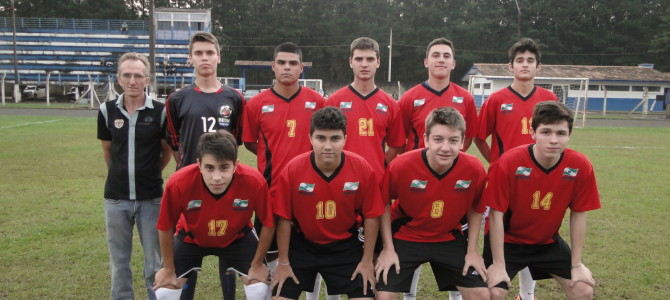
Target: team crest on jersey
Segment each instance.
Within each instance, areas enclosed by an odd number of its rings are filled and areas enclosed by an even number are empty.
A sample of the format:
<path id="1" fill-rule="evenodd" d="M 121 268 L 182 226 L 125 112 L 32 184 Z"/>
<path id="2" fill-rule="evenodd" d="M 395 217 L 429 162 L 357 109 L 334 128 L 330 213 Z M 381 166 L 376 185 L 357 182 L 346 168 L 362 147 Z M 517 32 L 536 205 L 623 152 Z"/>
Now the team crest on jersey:
<path id="1" fill-rule="evenodd" d="M 222 105 L 219 109 L 220 116 L 218 119 L 219 126 L 225 128 L 229 126 L 231 122 L 231 120 L 230 116 L 231 116 L 233 111 L 231 107 L 227 105 Z"/>
<path id="2" fill-rule="evenodd" d="M 529 178 L 532 170 L 532 168 L 528 168 L 520 166 L 520 167 L 517 168 L 515 175 L 517 177 L 525 178 Z"/>
<path id="3" fill-rule="evenodd" d="M 261 112 L 264 113 L 269 113 L 274 112 L 274 105 L 265 105 L 261 107 L 263 108 L 262 109 Z"/>
<path id="4" fill-rule="evenodd" d="M 427 185 L 427 181 L 417 180 L 419 179 L 413 179 L 410 185 L 410 190 L 421 191 L 425 191 Z"/>
<path id="5" fill-rule="evenodd" d="M 310 110 L 314 110 L 316 107 L 316 102 L 305 102 L 305 108 Z"/>
<path id="6" fill-rule="evenodd" d="M 353 193 L 357 192 L 359 186 L 359 182 L 345 182 L 343 188 L 343 192 L 346 193 Z"/>
<path id="7" fill-rule="evenodd" d="M 341 102 L 340 105 L 340 109 L 343 110 L 351 110 L 352 108 L 352 102 Z"/>
<path id="8" fill-rule="evenodd" d="M 471 184 L 471 180 L 458 180 L 455 185 L 455 190 L 469 190 L 469 188 Z"/>
<path id="9" fill-rule="evenodd" d="M 188 203 L 186 211 L 193 211 L 198 210 L 200 209 L 202 204 L 202 200 L 192 200 Z"/>
<path id="10" fill-rule="evenodd" d="M 244 210 L 248 209 L 248 200 L 236 199 L 234 199 L 233 204 L 233 210 Z"/>
<path id="11" fill-rule="evenodd" d="M 569 168 L 566 167 L 563 172 L 563 174 L 562 178 L 565 179 L 572 180 L 576 179 L 577 174 L 579 169 L 575 169 Z"/>
<path id="12" fill-rule="evenodd" d="M 463 101 L 463 97 L 458 97 L 454 96 L 452 99 L 452 101 L 453 103 L 462 104 L 464 100 Z"/>
<path id="13" fill-rule="evenodd" d="M 316 184 L 304 183 L 304 182 L 299 184 L 298 192 L 301 193 L 309 194 L 313 193 L 315 185 Z"/>
<path id="14" fill-rule="evenodd" d="M 511 103 L 507 104 L 502 104 L 501 107 L 500 111 L 504 113 L 512 112 L 513 110 L 513 104 Z"/>
<path id="15" fill-rule="evenodd" d="M 383 103 L 378 103 L 376 107 L 376 110 L 382 113 L 387 113 L 388 109 L 388 106 L 381 104 Z"/>
<path id="16" fill-rule="evenodd" d="M 413 103 L 413 105 L 416 109 L 416 107 L 421 106 L 425 104 L 425 99 L 415 99 Z"/>
<path id="17" fill-rule="evenodd" d="M 114 126 L 118 129 L 122 128 L 124 124 L 124 120 L 122 119 L 115 119 L 114 122 Z"/>

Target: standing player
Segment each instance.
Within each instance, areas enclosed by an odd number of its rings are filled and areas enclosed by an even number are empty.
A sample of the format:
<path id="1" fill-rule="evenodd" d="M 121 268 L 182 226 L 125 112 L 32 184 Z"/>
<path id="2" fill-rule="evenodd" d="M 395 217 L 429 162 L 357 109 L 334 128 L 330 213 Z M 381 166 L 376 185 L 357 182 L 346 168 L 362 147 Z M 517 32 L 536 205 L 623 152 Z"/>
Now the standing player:
<path id="1" fill-rule="evenodd" d="M 111 269 L 111 289 L 112 299 L 134 299 L 130 266 L 134 225 L 136 222 L 144 254 L 144 278 L 149 299 L 156 299 L 152 289 L 155 273 L 160 269 L 161 259 L 157 232 L 155 226 L 158 216 L 163 183 L 161 172 L 170 160 L 171 150 L 164 138 L 165 122 L 164 105 L 152 99 L 143 92 L 149 83 L 149 63 L 146 57 L 133 52 L 122 55 L 119 60 L 117 79 L 124 92 L 117 100 L 107 102 L 100 106 L 98 117 L 98 130 L 97 137 L 101 140 L 104 158 L 108 168 L 108 172 L 104 191 L 105 203 L 104 207 Z"/>
<path id="2" fill-rule="evenodd" d="M 159 233 L 164 266 L 156 275 L 155 288 L 163 287 L 180 288 L 185 284 L 186 278 L 177 279 L 176 274 L 182 274 L 194 267 L 200 267 L 204 256 L 214 255 L 239 273 L 244 274 L 245 292 L 247 299 L 265 299 L 267 294 L 268 268 L 262 263 L 273 237 L 273 219 L 267 184 L 260 173 L 251 167 L 239 163 L 237 159 L 237 145 L 234 137 L 228 132 L 220 131 L 202 135 L 197 146 L 197 163 L 184 167 L 173 174 L 167 182 L 157 226 Z M 250 220 L 253 215 L 264 223 L 259 239 Z M 180 229 L 175 240 L 175 225 L 181 223 Z"/>
<path id="3" fill-rule="evenodd" d="M 557 101 L 557 97 L 550 91 L 534 85 L 534 78 L 541 67 L 540 62 L 541 54 L 538 45 L 531 39 L 526 38 L 516 42 L 508 51 L 509 61 L 508 68 L 514 73 L 514 80 L 511 86 L 500 90 L 492 94 L 482 106 L 479 118 L 479 130 L 475 143 L 485 159 L 492 164 L 507 150 L 533 142 L 530 133 L 530 127 L 532 120 L 533 107 L 539 102 L 549 100 Z M 535 283 L 528 270 L 524 269 L 520 272 L 519 281 L 520 286 L 518 300 L 534 299 Z M 491 147 L 487 144 L 485 140 L 491 134 Z"/>
<path id="4" fill-rule="evenodd" d="M 375 74 L 380 65 L 379 45 L 375 40 L 365 37 L 355 39 L 351 44 L 349 62 L 354 74 L 354 80 L 352 84 L 342 88 L 331 95 L 326 101 L 326 105 L 338 107 L 342 110 L 347 118 L 349 132 L 347 134 L 348 142 L 343 150 L 351 151 L 364 157 L 376 172 L 378 179 L 383 176 L 386 163 L 391 161 L 395 156 L 403 151 L 405 139 L 400 111 L 396 102 L 375 85 Z M 385 145 L 389 146 L 386 150 Z"/>
<path id="5" fill-rule="evenodd" d="M 343 150 L 346 139 L 346 118 L 338 108 L 326 107 L 316 112 L 311 118 L 310 139 L 313 150 L 298 156 L 289 162 L 272 188 L 274 214 L 278 215 L 277 228 L 277 240 L 279 248 L 279 263 L 273 281 L 275 299 L 298 299 L 302 291 L 312 291 L 316 274 L 320 273 L 325 281 L 330 294 L 346 294 L 351 299 L 373 299 L 374 280 L 373 253 L 379 226 L 379 216 L 384 213 L 384 207 L 375 173 L 368 163 L 359 155 Z M 363 215 L 366 238 L 362 248 L 357 235 L 357 220 L 358 215 Z"/>
<path id="6" fill-rule="evenodd" d="M 429 261 L 441 291 L 456 289 L 467 299 L 489 299 L 489 293 L 485 281 L 485 268 L 477 247 L 482 217 L 486 206 L 480 199 L 485 183 L 486 173 L 482 164 L 475 156 L 460 152 L 463 145 L 466 125 L 464 119 L 457 110 L 451 107 L 441 107 L 431 112 L 426 121 L 424 140 L 426 148 L 411 151 L 400 156 L 390 164 L 382 183 L 382 198 L 389 202 L 396 198 L 391 215 L 401 216 L 393 221 L 394 227 L 393 234 L 389 213 L 383 215 L 381 228 L 384 248 L 378 259 L 376 270 L 378 281 L 377 299 L 396 299 L 396 293 L 409 291 L 415 269 Z M 470 227 L 465 238 L 459 223 L 466 213 Z M 396 272 L 391 270 L 395 264 Z"/>
<path id="7" fill-rule="evenodd" d="M 453 107 L 457 109 L 465 119 L 467 126 L 463 148 L 463 152 L 468 149 L 477 131 L 477 113 L 472 95 L 462 88 L 450 82 L 450 74 L 456 65 L 453 43 L 445 38 L 436 38 L 428 44 L 424 65 L 428 70 L 428 80 L 412 88 L 402 95 L 399 104 L 405 119 L 405 126 L 408 142 L 406 147 L 407 151 L 415 149 L 424 148 L 425 121 L 430 112 L 436 108 L 446 106 Z"/>
<path id="8" fill-rule="evenodd" d="M 169 142 L 174 151 L 174 158 L 177 164 L 177 170 L 196 162 L 196 147 L 199 138 L 202 134 L 222 129 L 231 132 L 239 141 L 241 134 L 240 126 L 243 110 L 243 98 L 237 91 L 221 84 L 217 77 L 217 67 L 221 60 L 218 40 L 211 33 L 199 32 L 192 36 L 189 45 L 189 61 L 194 66 L 195 78 L 195 83 L 180 90 L 170 95 L 166 101 L 166 106 L 168 125 Z M 229 271 L 227 276 L 221 276 L 224 300 L 235 300 L 235 275 Z M 191 277 L 182 295 L 182 299 L 193 299 L 197 281 L 197 272 Z M 227 266 L 220 264 L 219 270 L 222 275 L 226 273 Z"/>
<path id="9" fill-rule="evenodd" d="M 572 112 L 563 104 L 551 101 L 537 103 L 534 109 L 530 131 L 535 144 L 523 145 L 508 151 L 491 167 L 488 184 L 483 196 L 490 206 L 490 243 L 486 243 L 484 257 L 488 266 L 487 275 L 492 299 L 503 299 L 510 281 L 520 269 L 528 267 L 534 279 L 555 278 L 566 292 L 567 299 L 592 299 L 594 283 L 590 270 L 581 262 L 586 228 L 586 211 L 600 208 L 600 201 L 593 167 L 586 156 L 567 147 L 573 124 Z M 568 207 L 570 211 L 570 233 L 571 247 L 557 234 Z"/>

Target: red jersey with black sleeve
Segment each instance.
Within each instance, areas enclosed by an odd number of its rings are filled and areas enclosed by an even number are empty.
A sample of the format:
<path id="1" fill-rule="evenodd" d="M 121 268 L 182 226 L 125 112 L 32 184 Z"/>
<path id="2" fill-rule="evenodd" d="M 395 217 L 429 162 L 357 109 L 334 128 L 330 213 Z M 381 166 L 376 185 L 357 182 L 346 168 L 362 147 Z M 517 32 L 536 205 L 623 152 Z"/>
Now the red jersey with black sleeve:
<path id="1" fill-rule="evenodd" d="M 162 200 L 157 226 L 158 230 L 166 231 L 174 228 L 177 224 L 184 242 L 207 248 L 224 248 L 237 239 L 243 237 L 248 229 L 253 227 L 251 221 L 252 215 L 261 220 L 263 226 L 274 227 L 273 218 L 267 183 L 258 171 L 251 167 L 238 162 L 231 184 L 222 195 L 213 195 L 205 185 L 198 165 L 194 164 L 184 167 L 173 174 L 168 180 Z"/>
<path id="2" fill-rule="evenodd" d="M 257 154 L 257 167 L 271 186 L 275 179 L 288 161 L 298 155 L 311 150 L 309 135 L 311 117 L 314 112 L 324 106 L 323 97 L 315 91 L 309 88 L 300 87 L 296 94 L 287 99 L 276 93 L 272 88 L 263 91 L 249 100 L 245 108 L 243 123 L 244 130 L 242 140 L 249 143 L 258 143 Z"/>
<path id="3" fill-rule="evenodd" d="M 576 212 L 583 212 L 597 209 L 601 206 L 595 177 L 592 165 L 585 155 L 571 149 L 565 149 L 558 162 L 555 166 L 549 169 L 545 169 L 534 159 L 533 144 L 520 146 L 510 150 L 495 163 L 491 166 L 487 187 L 484 193 L 484 200 L 488 202 L 491 208 L 504 213 L 505 242 L 519 244 L 547 244 L 553 242 L 552 236 L 558 232 L 567 209 Z"/>
<path id="4" fill-rule="evenodd" d="M 365 218 L 373 218 L 381 216 L 385 211 L 384 203 L 381 199 L 378 181 L 370 165 L 360 156 L 351 152 L 343 151 L 341 164 L 330 177 L 326 177 L 316 166 L 314 155 L 312 151 L 300 155 L 290 161 L 282 171 L 276 183 L 272 186 L 273 208 L 274 213 L 280 217 L 293 221 L 298 230 L 302 232 L 307 240 L 320 244 L 326 244 L 350 238 L 357 228 L 357 216 L 361 215 Z"/>
<path id="5" fill-rule="evenodd" d="M 356 153 L 365 158 L 375 171 L 378 179 L 383 176 L 385 167 L 385 144 L 394 147 L 405 146 L 405 137 L 401 114 L 397 103 L 383 91 L 378 88 L 366 96 L 359 94 L 350 84 L 333 93 L 326 101 L 326 106 L 332 106 L 340 108 L 347 117 L 347 141 L 343 149 Z"/>
<path id="6" fill-rule="evenodd" d="M 168 143 L 174 151 L 178 151 L 179 157 L 177 164 L 177 169 L 195 163 L 197 158 L 196 148 L 199 139 L 202 134 L 222 129 L 230 132 L 237 138 L 238 144 L 241 139 L 241 125 L 244 102 L 240 93 L 230 87 L 224 86 L 214 93 L 208 93 L 204 92 L 194 84 L 192 84 L 170 95 L 166 100 L 166 107 L 168 138 Z"/>
<path id="7" fill-rule="evenodd" d="M 527 96 L 523 97 L 513 90 L 511 86 L 492 93 L 482 106 L 479 117 L 479 130 L 477 135 L 479 139 L 484 140 L 492 134 L 491 143 L 490 162 L 492 163 L 500 157 L 505 151 L 524 144 L 534 143 L 530 133 L 531 124 L 534 106 L 539 102 L 551 100 L 557 101 L 557 97 L 552 92 L 541 87 L 535 87 L 531 93 Z"/>
<path id="8" fill-rule="evenodd" d="M 412 88 L 402 95 L 399 104 L 404 118 L 407 141 L 406 151 L 423 148 L 425 147 L 423 136 L 425 132 L 425 121 L 429 114 L 435 109 L 441 107 L 452 107 L 458 110 L 464 118 L 466 122 L 466 127 L 465 138 L 472 138 L 476 136 L 477 130 L 477 113 L 475 104 L 472 95 L 466 90 L 451 82 L 445 89 L 438 91 L 434 90 L 425 82 Z"/>
<path id="9" fill-rule="evenodd" d="M 428 149 L 417 149 L 399 156 L 389 164 L 382 183 L 382 198 L 390 203 L 391 199 L 396 199 L 391 208 L 391 215 L 405 220 L 398 220 L 402 224 L 392 237 L 403 240 L 418 242 L 436 242 L 449 241 L 455 239 L 451 231 L 460 229 L 460 221 L 468 212 L 470 208 L 480 213 L 485 212 L 486 204 L 480 199 L 485 186 L 486 171 L 480 160 L 474 156 L 461 152 L 455 160 L 451 168 L 443 174 L 438 174 L 428 165 L 427 154 Z"/>

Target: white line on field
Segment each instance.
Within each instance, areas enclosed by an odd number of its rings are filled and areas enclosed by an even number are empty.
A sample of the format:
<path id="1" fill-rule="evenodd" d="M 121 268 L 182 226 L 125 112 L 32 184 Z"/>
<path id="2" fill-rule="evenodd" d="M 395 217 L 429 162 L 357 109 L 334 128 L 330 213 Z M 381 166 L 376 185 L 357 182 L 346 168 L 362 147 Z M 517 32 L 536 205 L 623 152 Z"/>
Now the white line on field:
<path id="1" fill-rule="evenodd" d="M 589 145 L 591 146 L 585 145 L 571 145 L 570 148 L 597 148 L 618 149 L 630 149 L 634 150 L 635 149 L 658 149 L 663 150 L 661 149 L 666 149 L 666 147 L 655 147 L 651 146 L 647 147 L 643 146 L 609 146 Z"/>
<path id="2" fill-rule="evenodd" d="M 51 120 L 38 122 L 24 123 L 13 125 L 8 126 L 4 126 L 0 127 L 0 129 L 4 129 L 16 127 L 26 126 L 31 125 L 35 125 L 49 123 L 60 121 L 60 119 L 56 120 Z"/>

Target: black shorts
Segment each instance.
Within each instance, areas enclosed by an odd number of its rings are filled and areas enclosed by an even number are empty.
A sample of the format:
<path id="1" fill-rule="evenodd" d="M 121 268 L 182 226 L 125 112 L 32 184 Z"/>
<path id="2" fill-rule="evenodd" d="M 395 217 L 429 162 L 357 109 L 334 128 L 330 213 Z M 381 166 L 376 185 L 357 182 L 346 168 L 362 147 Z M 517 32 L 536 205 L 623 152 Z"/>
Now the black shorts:
<path id="1" fill-rule="evenodd" d="M 433 271 L 438 287 L 439 291 L 455 291 L 457 286 L 467 288 L 488 287 L 480 275 L 471 267 L 466 276 L 461 276 L 465 261 L 465 256 L 467 252 L 467 239 L 459 232 L 454 234 L 455 240 L 443 242 L 414 242 L 397 239 L 393 239 L 394 246 L 399 259 L 401 268 L 400 274 L 396 274 L 394 267 L 388 272 L 388 281 L 385 285 L 383 281 L 379 282 L 376 289 L 380 291 L 397 292 L 409 292 L 413 276 L 416 269 L 424 263 L 429 262 Z"/>
<path id="2" fill-rule="evenodd" d="M 278 250 L 276 239 L 276 235 L 275 234 L 271 243 L 267 253 L 270 254 L 275 254 L 279 251 Z M 254 228 L 259 235 L 260 235 L 263 226 L 260 220 L 261 219 L 255 218 L 254 223 Z"/>
<path id="3" fill-rule="evenodd" d="M 222 263 L 239 274 L 247 274 L 255 254 L 258 243 L 258 238 L 253 230 L 249 230 L 245 236 L 236 240 L 224 248 L 205 248 L 197 245 L 183 242 L 180 238 L 174 238 L 174 254 L 175 274 L 179 276 L 194 267 L 201 267 L 203 258 L 210 255 L 217 256 Z M 184 277 L 189 278 L 193 271 Z"/>
<path id="4" fill-rule="evenodd" d="M 504 244 L 505 267 L 511 281 L 515 277 L 518 272 L 526 267 L 528 267 L 534 280 L 539 280 L 552 278 L 551 274 L 567 279 L 571 279 L 571 249 L 563 239 L 556 233 L 553 238 L 554 242 L 549 244 L 537 245 L 516 244 L 508 243 Z M 489 237 L 487 234 L 484 239 L 484 252 L 483 256 L 487 267 L 493 263 Z M 508 289 L 508 285 L 504 282 L 496 286 L 501 288 Z"/>
<path id="5" fill-rule="evenodd" d="M 366 294 L 363 293 L 363 283 L 362 276 L 358 275 L 352 282 L 351 276 L 362 259 L 363 247 L 356 234 L 347 239 L 327 244 L 317 244 L 306 240 L 302 234 L 293 231 L 291 235 L 289 258 L 293 272 L 301 284 L 296 284 L 292 279 L 288 278 L 283 285 L 280 296 L 291 299 L 298 299 L 302 291 L 313 292 L 315 280 L 317 273 L 321 275 L 327 286 L 327 294 L 332 295 L 346 294 L 349 298 L 374 297 L 374 293 L 369 284 Z M 272 294 L 276 294 L 276 288 Z"/>

